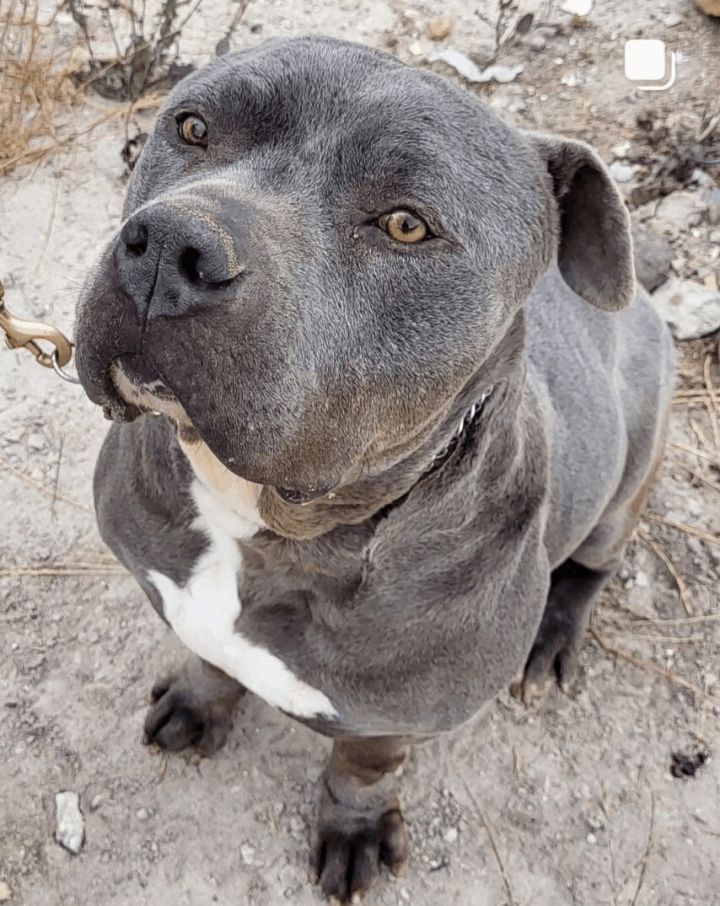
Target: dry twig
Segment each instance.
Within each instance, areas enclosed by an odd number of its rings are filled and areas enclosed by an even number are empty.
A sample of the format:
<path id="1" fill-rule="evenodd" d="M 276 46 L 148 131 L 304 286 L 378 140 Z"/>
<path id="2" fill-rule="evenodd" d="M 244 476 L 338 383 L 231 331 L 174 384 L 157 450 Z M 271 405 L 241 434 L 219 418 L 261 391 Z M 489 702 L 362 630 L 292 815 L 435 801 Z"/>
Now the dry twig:
<path id="1" fill-rule="evenodd" d="M 672 576 L 677 586 L 681 602 L 687 614 L 691 617 L 694 613 L 689 591 L 684 580 L 677 570 L 666 551 L 641 530 L 638 529 L 637 534 L 642 541 L 663 563 Z"/>

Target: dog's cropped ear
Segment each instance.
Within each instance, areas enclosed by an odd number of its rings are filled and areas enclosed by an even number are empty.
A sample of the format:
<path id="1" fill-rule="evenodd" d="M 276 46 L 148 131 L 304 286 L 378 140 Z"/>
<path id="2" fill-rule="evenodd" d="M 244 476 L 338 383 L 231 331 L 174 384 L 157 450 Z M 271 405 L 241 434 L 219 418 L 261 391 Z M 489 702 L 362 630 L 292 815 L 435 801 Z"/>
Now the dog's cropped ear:
<path id="1" fill-rule="evenodd" d="M 614 311 L 629 305 L 634 297 L 636 287 L 629 216 L 621 196 L 605 166 L 591 147 L 584 143 L 550 135 L 529 132 L 528 137 L 539 153 L 551 177 L 559 214 L 559 229 L 558 266 L 565 280 L 578 295 L 600 309 Z"/>

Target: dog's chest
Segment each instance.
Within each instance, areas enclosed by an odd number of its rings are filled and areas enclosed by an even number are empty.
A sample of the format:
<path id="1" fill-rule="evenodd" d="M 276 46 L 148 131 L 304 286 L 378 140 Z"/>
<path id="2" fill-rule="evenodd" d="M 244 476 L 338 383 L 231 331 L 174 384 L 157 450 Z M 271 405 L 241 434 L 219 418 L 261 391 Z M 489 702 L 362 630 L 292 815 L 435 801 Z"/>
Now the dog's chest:
<path id="1" fill-rule="evenodd" d="M 167 576 L 155 570 L 149 571 L 148 578 L 162 596 L 165 617 L 183 643 L 196 654 L 234 678 L 273 705 L 299 717 L 333 717 L 336 713 L 332 704 L 322 692 L 299 679 L 282 660 L 265 647 L 250 641 L 237 631 L 236 624 L 242 610 L 242 601 L 237 589 L 242 585 L 244 565 L 240 542 L 251 540 L 264 526 L 256 507 L 260 489 L 219 470 L 217 460 L 201 451 L 189 457 L 197 476 L 190 489 L 198 514 L 191 527 L 207 538 L 207 547 L 195 563 L 188 581 L 181 587 Z"/>

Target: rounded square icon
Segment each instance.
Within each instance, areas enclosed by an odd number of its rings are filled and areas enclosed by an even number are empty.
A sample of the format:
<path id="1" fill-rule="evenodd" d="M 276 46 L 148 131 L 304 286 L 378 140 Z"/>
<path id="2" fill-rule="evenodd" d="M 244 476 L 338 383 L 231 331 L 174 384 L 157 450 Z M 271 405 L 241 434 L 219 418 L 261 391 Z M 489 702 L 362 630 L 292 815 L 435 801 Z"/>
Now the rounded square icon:
<path id="1" fill-rule="evenodd" d="M 664 42 L 658 39 L 633 39 L 625 42 L 624 48 L 625 54 L 625 76 L 632 81 L 657 81 L 665 78 L 666 68 L 666 50 Z"/>

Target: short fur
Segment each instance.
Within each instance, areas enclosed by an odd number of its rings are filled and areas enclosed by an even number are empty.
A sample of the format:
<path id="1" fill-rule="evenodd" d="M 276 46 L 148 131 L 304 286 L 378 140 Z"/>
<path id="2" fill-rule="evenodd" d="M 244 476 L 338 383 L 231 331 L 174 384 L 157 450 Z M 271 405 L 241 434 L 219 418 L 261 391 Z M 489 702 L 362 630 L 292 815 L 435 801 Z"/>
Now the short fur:
<path id="1" fill-rule="evenodd" d="M 586 144 L 513 130 L 480 101 L 447 81 L 364 47 L 320 37 L 277 41 L 221 59 L 183 81 L 169 96 L 131 180 L 123 227 L 99 259 L 79 305 L 78 367 L 86 392 L 116 418 L 97 465 L 96 502 L 102 535 L 163 613 L 156 574 L 180 589 L 190 587 L 196 565 L 212 546 L 212 533 L 199 516 L 195 482 L 215 486 L 219 512 L 256 503 L 254 533 L 229 535 L 239 545 L 237 637 L 279 658 L 297 679 L 331 701 L 334 712 L 301 717 L 339 740 L 326 777 L 313 864 L 325 891 L 344 900 L 367 886 L 379 858 L 396 865 L 406 852 L 392 773 L 409 741 L 455 727 L 479 711 L 526 665 L 521 692 L 528 701 L 556 675 L 565 683 L 572 672 L 592 602 L 618 564 L 661 454 L 671 386 L 671 340 L 642 290 L 636 290 L 627 212 L 604 166 Z M 262 690 L 263 676 L 223 677 L 195 659 L 181 675 L 165 682 L 148 719 L 148 736 L 172 748 L 194 741 L 213 749 L 243 684 Z M 396 244 L 377 224 L 379 215 L 407 207 L 424 219 L 435 237 L 417 245 Z M 182 145 L 175 120 L 180 111 L 198 112 L 208 123 L 208 148 Z M 457 428 L 474 402 L 492 392 L 463 432 Z M 193 467 L 193 448 L 222 480 Z M 149 408 L 173 413 L 174 418 L 140 414 Z"/>

